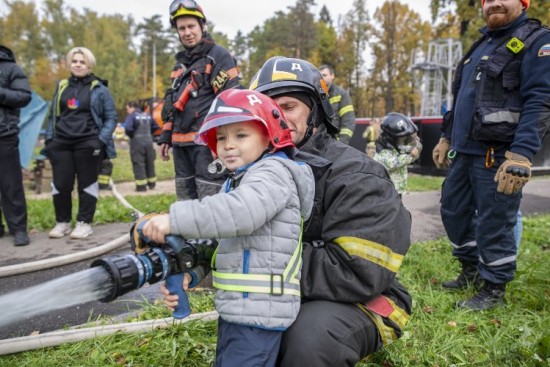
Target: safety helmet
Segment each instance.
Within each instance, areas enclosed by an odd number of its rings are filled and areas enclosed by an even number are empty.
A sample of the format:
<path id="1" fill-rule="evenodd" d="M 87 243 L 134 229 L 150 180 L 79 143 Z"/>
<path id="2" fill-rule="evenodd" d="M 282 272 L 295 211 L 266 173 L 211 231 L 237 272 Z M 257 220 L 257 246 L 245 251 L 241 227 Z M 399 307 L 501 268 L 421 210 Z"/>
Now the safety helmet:
<path id="1" fill-rule="evenodd" d="M 304 92 L 312 98 L 317 104 L 321 106 L 324 113 L 324 116 L 316 121 L 308 121 L 308 124 L 312 123 L 317 126 L 323 121 L 327 127 L 327 131 L 331 134 L 336 134 L 340 131 L 332 123 L 332 119 L 334 115 L 334 111 L 330 103 L 326 84 L 318 69 L 313 65 L 305 60 L 293 58 L 288 58 L 280 56 L 276 56 L 267 60 L 252 79 L 249 88 L 268 95 L 273 98 L 282 95 Z"/>
<path id="2" fill-rule="evenodd" d="M 175 29 L 176 25 L 176 18 L 183 16 L 192 16 L 198 18 L 202 28 L 206 22 L 206 18 L 203 11 L 201 6 L 197 4 L 197 2 L 193 0 L 173 0 L 169 8 L 170 19 L 170 23 Z"/>
<path id="3" fill-rule="evenodd" d="M 239 89 L 228 89 L 219 94 L 214 100 L 208 113 L 195 138 L 195 143 L 208 146 L 213 153 L 217 155 L 217 145 L 216 132 L 217 128 L 226 125 L 240 122 L 251 121 L 256 121 L 265 127 L 272 146 L 276 151 L 286 147 L 293 147 L 291 132 L 284 119 L 284 116 L 279 106 L 269 97 L 256 91 Z"/>
<path id="4" fill-rule="evenodd" d="M 414 142 L 412 136 L 418 132 L 418 128 L 410 118 L 400 113 L 391 112 L 384 117 L 381 123 L 381 130 L 380 141 L 382 145 L 389 148 L 393 147 L 402 152 L 407 152 L 411 150 Z"/>

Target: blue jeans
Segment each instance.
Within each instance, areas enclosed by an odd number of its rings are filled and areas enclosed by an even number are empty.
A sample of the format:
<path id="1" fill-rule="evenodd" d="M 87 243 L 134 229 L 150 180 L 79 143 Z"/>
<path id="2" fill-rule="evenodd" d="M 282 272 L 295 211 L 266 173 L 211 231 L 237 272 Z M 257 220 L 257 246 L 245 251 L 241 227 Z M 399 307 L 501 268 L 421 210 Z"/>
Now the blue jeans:
<path id="1" fill-rule="evenodd" d="M 239 325 L 225 321 L 221 316 L 218 319 L 218 334 L 216 352 L 216 367 L 253 367 L 257 366 L 268 367 L 275 367 L 280 347 L 283 331 L 272 331 L 243 325 Z"/>

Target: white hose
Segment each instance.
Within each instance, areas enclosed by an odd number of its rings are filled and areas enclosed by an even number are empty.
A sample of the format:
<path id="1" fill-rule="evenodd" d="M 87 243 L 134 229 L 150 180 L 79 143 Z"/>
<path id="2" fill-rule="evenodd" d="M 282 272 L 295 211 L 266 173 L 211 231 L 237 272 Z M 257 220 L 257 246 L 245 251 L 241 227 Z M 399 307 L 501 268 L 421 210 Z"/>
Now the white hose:
<path id="1" fill-rule="evenodd" d="M 158 329 L 162 329 L 194 320 L 206 321 L 218 319 L 218 314 L 216 311 L 204 312 L 206 313 L 193 314 L 183 319 L 168 318 L 129 323 L 106 325 L 82 329 L 61 330 L 43 334 L 0 340 L 0 355 L 5 355 L 42 348 L 57 346 L 64 343 L 77 342 L 98 337 L 106 336 L 116 333 L 121 333 L 128 334 L 136 332 L 151 331 Z"/>
<path id="2" fill-rule="evenodd" d="M 99 256 L 112 251 L 126 244 L 130 241 L 130 234 L 125 234 L 116 239 L 98 247 L 76 253 L 43 260 L 0 267 L 0 278 L 10 276 L 51 268 L 77 262 Z"/>
<path id="3" fill-rule="evenodd" d="M 47 269 L 73 263 L 93 258 L 110 252 L 126 244 L 130 241 L 130 235 L 126 234 L 116 239 L 98 247 L 77 253 L 61 256 L 54 258 L 42 260 L 26 263 L 0 267 L 0 278 L 10 276 L 36 271 Z M 136 209 L 130 204 L 126 200 L 117 190 L 114 183 L 111 178 L 110 181 L 111 189 L 113 194 L 124 206 L 133 210 L 136 214 L 138 218 L 143 216 L 144 214 Z"/>

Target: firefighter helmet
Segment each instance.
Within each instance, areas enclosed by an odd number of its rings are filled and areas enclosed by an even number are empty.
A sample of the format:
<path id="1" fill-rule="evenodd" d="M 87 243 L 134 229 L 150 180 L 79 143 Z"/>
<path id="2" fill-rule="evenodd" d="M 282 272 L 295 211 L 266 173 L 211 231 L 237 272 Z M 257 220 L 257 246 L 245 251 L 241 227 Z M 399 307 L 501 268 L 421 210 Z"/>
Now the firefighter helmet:
<path id="1" fill-rule="evenodd" d="M 287 147 L 294 147 L 291 137 L 291 132 L 288 126 L 284 120 L 284 116 L 279 106 L 269 97 L 256 91 L 239 89 L 228 89 L 219 94 L 214 100 L 208 113 L 195 139 L 195 143 L 199 144 L 206 145 L 217 155 L 216 131 L 218 127 L 234 123 L 248 121 L 256 121 L 264 126 L 270 139 L 271 145 L 277 150 Z"/>
<path id="2" fill-rule="evenodd" d="M 381 123 L 381 128 L 380 143 L 387 148 L 394 148 L 403 153 L 408 153 L 413 148 L 416 141 L 415 137 L 418 130 L 418 128 L 410 118 L 400 113 L 391 112 L 384 117 Z"/>
<path id="3" fill-rule="evenodd" d="M 197 2 L 193 0 L 173 0 L 169 8 L 170 18 L 170 23 L 175 29 L 176 25 L 176 18 L 183 16 L 192 16 L 198 18 L 199 22 L 202 28 L 206 22 L 206 18 L 201 6 L 197 4 Z"/>
<path id="4" fill-rule="evenodd" d="M 324 116 L 313 121 L 308 121 L 308 125 L 313 123 L 317 126 L 323 121 L 327 127 L 328 132 L 332 134 L 336 134 L 340 131 L 332 123 L 334 112 L 329 100 L 328 89 L 326 84 L 318 69 L 310 63 L 304 60 L 279 56 L 275 56 L 266 61 L 261 68 L 252 79 L 250 89 L 258 91 L 268 95 L 273 98 L 282 95 L 304 92 L 308 94 L 323 110 Z"/>

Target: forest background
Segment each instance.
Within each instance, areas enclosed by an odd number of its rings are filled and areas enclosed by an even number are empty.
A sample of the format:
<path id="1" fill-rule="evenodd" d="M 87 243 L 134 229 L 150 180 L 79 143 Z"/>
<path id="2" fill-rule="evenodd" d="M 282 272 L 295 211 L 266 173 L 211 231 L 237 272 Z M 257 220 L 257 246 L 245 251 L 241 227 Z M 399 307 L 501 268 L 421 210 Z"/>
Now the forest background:
<path id="1" fill-rule="evenodd" d="M 421 101 L 421 71 L 412 67 L 423 59 L 430 41 L 452 37 L 459 40 L 465 52 L 479 35 L 478 30 L 483 24 L 480 0 L 431 0 L 431 22 L 424 21 L 420 15 L 408 6 L 396 0 L 385 1 L 370 15 L 365 0 L 354 0 L 352 9 L 336 21 L 324 5 L 317 15 L 313 11 L 315 0 L 297 0 L 284 11 L 278 11 L 247 34 L 238 31 L 233 39 L 216 30 L 216 24 L 209 20 L 209 31 L 217 42 L 230 50 L 237 60 L 242 74 L 242 85 L 247 86 L 252 76 L 268 58 L 277 55 L 304 58 L 315 65 L 330 64 L 336 68 L 337 82 L 351 93 L 357 117 L 378 117 L 395 110 L 410 115 L 418 115 Z M 15 0 L 2 0 L 8 12 L 0 19 L 0 43 L 14 50 L 18 62 L 28 74 L 32 89 L 46 100 L 51 98 L 57 81 L 68 76 L 64 58 L 67 52 L 75 46 L 84 46 L 92 50 L 98 61 L 93 73 L 109 82 L 109 88 L 114 96 L 120 120 L 125 116 L 124 104 L 129 100 L 162 97 L 169 84 L 169 76 L 174 63 L 174 55 L 181 47 L 174 30 L 170 28 L 166 16 L 154 15 L 137 22 L 130 14 L 101 15 L 89 9 L 79 11 L 63 0 L 45 0 L 39 9 L 33 1 Z M 550 25 L 550 0 L 531 1 L 528 15 Z M 369 66 L 364 57 L 367 46 L 371 53 Z M 154 52 L 157 73 L 152 73 Z"/>

